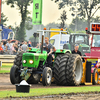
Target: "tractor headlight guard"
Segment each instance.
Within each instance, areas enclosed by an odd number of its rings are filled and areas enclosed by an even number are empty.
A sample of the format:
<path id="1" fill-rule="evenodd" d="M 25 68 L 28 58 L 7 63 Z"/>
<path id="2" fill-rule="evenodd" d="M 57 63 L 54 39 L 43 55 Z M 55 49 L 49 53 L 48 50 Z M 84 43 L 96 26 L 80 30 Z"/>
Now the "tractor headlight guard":
<path id="1" fill-rule="evenodd" d="M 33 64 L 33 60 L 29 60 L 29 63 L 32 64 Z"/>

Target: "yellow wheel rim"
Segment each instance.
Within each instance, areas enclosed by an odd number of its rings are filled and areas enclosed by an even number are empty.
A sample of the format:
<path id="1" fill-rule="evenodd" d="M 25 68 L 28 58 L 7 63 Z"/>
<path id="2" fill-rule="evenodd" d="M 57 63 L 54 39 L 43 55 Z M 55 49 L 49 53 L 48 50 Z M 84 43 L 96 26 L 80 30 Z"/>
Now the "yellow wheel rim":
<path id="1" fill-rule="evenodd" d="M 98 81 L 98 75 L 99 74 L 95 73 L 95 81 Z"/>

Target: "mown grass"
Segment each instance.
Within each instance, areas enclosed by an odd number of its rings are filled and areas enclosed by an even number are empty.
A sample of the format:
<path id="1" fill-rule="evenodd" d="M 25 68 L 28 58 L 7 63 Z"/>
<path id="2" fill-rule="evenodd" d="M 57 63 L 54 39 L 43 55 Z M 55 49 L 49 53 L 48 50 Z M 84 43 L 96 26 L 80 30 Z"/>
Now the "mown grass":
<path id="1" fill-rule="evenodd" d="M 1 70 L 0 68 L 0 73 L 10 73 L 10 68 L 11 70 L 12 65 L 2 65 Z"/>
<path id="2" fill-rule="evenodd" d="M 85 87 L 64 87 L 60 88 L 62 87 L 58 88 L 49 88 L 51 87 L 47 88 L 41 88 L 35 89 L 37 88 L 33 89 L 30 89 L 30 93 L 16 93 L 16 91 L 0 91 L 0 98 L 4 98 L 9 97 L 7 98 L 12 97 L 28 97 L 32 96 L 30 97 L 34 96 L 38 96 L 49 95 L 64 94 L 65 92 L 65 94 L 72 93 L 76 93 L 85 92 L 85 93 L 89 92 L 93 92 L 97 91 L 100 92 L 100 86 L 96 86 L 92 87 L 91 86 L 87 86 Z"/>

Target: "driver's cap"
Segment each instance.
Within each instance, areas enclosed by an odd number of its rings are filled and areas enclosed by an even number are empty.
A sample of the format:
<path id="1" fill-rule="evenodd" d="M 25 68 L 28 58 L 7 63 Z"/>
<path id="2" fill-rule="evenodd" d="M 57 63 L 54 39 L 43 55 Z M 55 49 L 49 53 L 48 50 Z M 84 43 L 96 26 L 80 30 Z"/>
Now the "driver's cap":
<path id="1" fill-rule="evenodd" d="M 77 44 L 75 44 L 75 46 L 80 46 Z"/>

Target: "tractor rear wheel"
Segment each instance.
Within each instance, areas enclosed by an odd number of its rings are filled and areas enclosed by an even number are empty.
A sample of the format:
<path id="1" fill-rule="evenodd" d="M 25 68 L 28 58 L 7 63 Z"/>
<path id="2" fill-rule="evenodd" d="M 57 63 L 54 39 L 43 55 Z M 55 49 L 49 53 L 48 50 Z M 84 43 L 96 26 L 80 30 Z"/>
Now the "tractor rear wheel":
<path id="1" fill-rule="evenodd" d="M 66 74 L 66 69 L 69 57 L 70 54 L 68 53 L 69 54 L 65 54 L 61 57 L 59 67 L 59 84 L 62 85 L 67 85 Z"/>
<path id="2" fill-rule="evenodd" d="M 13 65 L 10 71 L 10 80 L 12 84 L 16 84 L 21 82 L 21 79 L 19 69 L 16 65 Z"/>
<path id="3" fill-rule="evenodd" d="M 18 53 L 15 58 L 14 63 L 14 65 L 16 65 L 20 68 L 22 65 L 22 56 L 24 52 L 25 51 L 22 51 L 18 52 Z"/>
<path id="4" fill-rule="evenodd" d="M 92 76 L 92 83 L 93 85 L 97 85 L 99 78 L 99 74 L 97 70 L 98 69 L 94 69 Z"/>
<path id="5" fill-rule="evenodd" d="M 66 69 L 66 74 L 67 84 L 70 85 L 80 85 L 82 77 L 83 72 L 82 59 L 80 55 L 75 54 L 71 54 L 69 57 Z"/>
<path id="6" fill-rule="evenodd" d="M 61 85 L 59 83 L 59 68 L 60 60 L 62 55 L 61 54 L 59 55 L 55 58 L 54 67 L 54 76 L 55 82 L 57 85 Z"/>
<path id="7" fill-rule="evenodd" d="M 43 71 L 42 78 L 42 84 L 45 86 L 50 86 L 51 85 L 52 75 L 52 69 L 48 67 L 45 67 Z"/>

